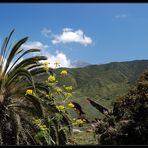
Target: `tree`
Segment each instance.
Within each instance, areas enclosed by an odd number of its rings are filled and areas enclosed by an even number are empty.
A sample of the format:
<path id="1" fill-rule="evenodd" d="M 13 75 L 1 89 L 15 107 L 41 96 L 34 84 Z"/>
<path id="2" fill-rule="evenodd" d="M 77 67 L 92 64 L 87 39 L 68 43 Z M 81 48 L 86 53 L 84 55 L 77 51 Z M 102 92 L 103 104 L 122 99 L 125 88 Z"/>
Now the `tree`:
<path id="1" fill-rule="evenodd" d="M 37 52 L 41 51 L 38 49 L 32 49 L 26 50 L 21 47 L 22 45 L 23 44 L 27 41 L 28 37 L 26 37 L 20 40 L 14 45 L 9 46 L 9 42 L 14 30 L 13 30 L 8 37 L 5 38 L 3 45 L 0 52 L 1 57 L 0 60 L 0 140 L 1 144 L 5 145 L 14 144 L 18 144 L 25 141 L 26 141 L 27 144 L 32 138 L 32 136 L 28 136 L 31 138 L 27 140 L 28 135 L 30 135 L 29 130 L 29 128 L 23 129 L 29 125 L 29 116 L 27 120 L 24 115 L 27 114 L 36 113 L 36 115 L 41 116 L 42 116 L 43 112 L 42 111 L 42 107 L 37 97 L 32 95 L 24 95 L 26 90 L 31 86 L 33 86 L 33 90 L 31 91 L 36 92 L 33 78 L 31 74 L 31 73 L 34 68 L 38 68 L 40 65 L 39 61 L 43 60 L 47 60 L 45 56 L 36 56 L 28 58 L 23 57 L 30 53 Z M 20 61 L 21 58 L 24 58 L 22 61 Z M 27 124 L 24 123 L 26 122 Z"/>
<path id="2" fill-rule="evenodd" d="M 98 121 L 98 124 L 96 128 L 96 133 L 98 136 L 98 140 L 100 144 L 118 144 L 122 145 L 127 144 L 125 145 L 135 144 L 133 145 L 140 144 L 148 144 L 148 71 L 147 71 L 142 74 L 142 75 L 137 82 L 137 84 L 124 96 L 118 98 L 118 99 L 114 104 L 112 111 L 110 114 L 106 114 L 104 118 L 102 120 Z"/>

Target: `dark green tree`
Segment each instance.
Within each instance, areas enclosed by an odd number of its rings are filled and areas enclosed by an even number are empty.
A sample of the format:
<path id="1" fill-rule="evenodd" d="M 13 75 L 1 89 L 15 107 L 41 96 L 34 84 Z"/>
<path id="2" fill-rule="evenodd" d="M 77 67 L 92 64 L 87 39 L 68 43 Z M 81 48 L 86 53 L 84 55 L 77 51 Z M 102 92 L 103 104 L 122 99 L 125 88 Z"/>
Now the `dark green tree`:
<path id="1" fill-rule="evenodd" d="M 116 102 L 115 102 L 112 110 L 108 114 L 106 111 L 105 116 L 102 120 L 98 121 L 96 128 L 96 133 L 98 136 L 98 140 L 99 144 L 108 145 L 112 144 L 117 145 L 136 145 L 141 144 L 145 145 L 148 144 L 148 71 L 147 71 L 142 74 L 142 75 L 137 82 L 137 84 L 124 96 L 118 98 Z"/>

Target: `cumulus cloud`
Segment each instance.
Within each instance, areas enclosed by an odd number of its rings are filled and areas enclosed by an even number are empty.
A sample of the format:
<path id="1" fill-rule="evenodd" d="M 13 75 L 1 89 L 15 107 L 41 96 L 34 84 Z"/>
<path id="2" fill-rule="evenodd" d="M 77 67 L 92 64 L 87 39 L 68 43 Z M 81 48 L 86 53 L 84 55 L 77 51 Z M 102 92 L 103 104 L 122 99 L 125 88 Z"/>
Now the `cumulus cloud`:
<path id="1" fill-rule="evenodd" d="M 42 28 L 44 29 L 41 31 L 41 33 L 43 36 L 48 38 L 51 32 L 52 31 L 46 28 Z"/>
<path id="2" fill-rule="evenodd" d="M 124 19 L 128 17 L 126 14 L 119 14 L 115 16 L 115 18 L 120 19 Z"/>
<path id="3" fill-rule="evenodd" d="M 69 28 L 64 28 L 62 34 L 55 35 L 53 40 L 52 41 L 53 44 L 66 43 L 73 43 L 71 42 L 79 43 L 85 46 L 90 45 L 88 44 L 92 44 L 92 39 L 89 37 L 85 35 L 83 31 L 79 29 L 75 31 L 73 29 Z"/>
<path id="4" fill-rule="evenodd" d="M 48 45 L 45 45 L 39 41 L 36 41 L 32 42 L 28 42 L 22 45 L 22 48 L 30 49 L 34 48 L 41 49 L 45 49 L 49 47 Z"/>
<path id="5" fill-rule="evenodd" d="M 55 68 L 55 64 L 53 63 L 58 62 L 60 63 L 60 67 L 70 67 L 68 68 L 72 67 L 70 59 L 66 56 L 67 55 L 63 53 L 57 50 L 56 50 L 54 54 L 51 54 L 48 50 L 49 46 L 48 45 L 44 45 L 44 44 L 38 41 L 33 41 L 35 42 L 29 42 L 22 45 L 22 48 L 30 49 L 33 48 L 42 49 L 41 52 L 41 54 L 47 57 L 47 61 L 51 62 L 50 63 L 50 64 L 49 66 L 53 68 Z"/>
<path id="6" fill-rule="evenodd" d="M 70 67 L 68 68 L 72 67 L 70 59 L 67 58 L 69 57 L 65 56 L 67 55 L 63 53 L 58 51 L 55 52 L 55 55 L 49 53 L 48 51 L 44 50 L 43 49 L 43 53 L 42 51 L 43 55 L 45 55 L 50 63 L 50 65 L 49 66 L 53 68 L 55 68 L 55 64 L 53 63 L 58 62 L 60 63 L 60 67 Z"/>

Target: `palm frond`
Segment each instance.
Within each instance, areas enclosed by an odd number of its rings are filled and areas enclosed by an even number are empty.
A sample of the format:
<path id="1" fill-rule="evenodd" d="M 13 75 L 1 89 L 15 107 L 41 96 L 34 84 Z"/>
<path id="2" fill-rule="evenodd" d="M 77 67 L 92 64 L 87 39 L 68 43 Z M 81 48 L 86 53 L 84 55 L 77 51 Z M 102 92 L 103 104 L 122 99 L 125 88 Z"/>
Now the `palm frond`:
<path id="1" fill-rule="evenodd" d="M 38 64 L 38 61 L 42 60 L 46 60 L 47 58 L 44 56 L 36 56 L 34 57 L 28 58 L 22 61 L 18 64 L 8 73 L 6 74 L 9 76 L 14 74 L 12 73 L 17 73 L 14 71 L 18 71 L 20 69 L 26 69 L 27 70 L 26 66 L 27 67 L 30 65 L 34 64 Z"/>
<path id="2" fill-rule="evenodd" d="M 33 104 L 36 108 L 36 112 L 37 111 L 39 116 L 42 117 L 44 116 L 44 114 L 41 103 L 40 102 L 38 97 L 30 95 L 26 95 L 26 99 L 33 103 Z"/>
<path id="3" fill-rule="evenodd" d="M 5 85 L 7 88 L 10 84 L 11 86 L 11 84 L 14 80 L 20 76 L 22 76 L 26 77 L 33 86 L 35 88 L 33 79 L 31 74 L 29 73 L 31 72 L 26 71 L 28 70 L 22 69 L 18 71 L 15 71 L 15 73 L 12 73 L 14 74 L 7 77 L 7 81 L 6 81 Z"/>
<path id="4" fill-rule="evenodd" d="M 32 76 L 39 74 L 45 73 L 47 71 L 42 68 L 44 67 L 37 67 L 37 68 L 30 70 L 31 75 L 34 75 Z M 52 69 L 49 69 L 48 71 L 52 76 L 53 74 L 54 73 Z"/>
<path id="5" fill-rule="evenodd" d="M 28 37 L 26 37 L 22 39 L 15 44 L 12 49 L 7 59 L 7 61 L 5 67 L 3 75 L 4 74 L 5 74 L 7 70 L 8 69 L 10 64 L 12 61 L 12 60 L 16 54 L 19 49 L 21 45 L 27 41 Z"/>
<path id="6" fill-rule="evenodd" d="M 9 41 L 14 31 L 15 30 L 12 30 L 8 37 L 5 38 L 3 45 L 1 49 L 1 55 L 0 53 L 1 57 L 0 62 L 1 60 L 0 64 L 1 63 L 0 65 L 3 65 L 4 63 L 5 54 L 6 52 Z"/>
<path id="7" fill-rule="evenodd" d="M 103 114 L 105 114 L 105 112 L 109 113 L 109 110 L 105 107 L 94 101 L 88 98 L 87 99 L 91 105 L 101 112 Z"/>
<path id="8" fill-rule="evenodd" d="M 36 52 L 40 52 L 40 49 L 30 49 L 26 51 L 19 57 L 18 57 L 11 67 L 8 72 L 11 71 L 11 70 L 18 61 L 24 56 L 29 53 Z M 23 49 L 20 50 L 23 51 Z"/>

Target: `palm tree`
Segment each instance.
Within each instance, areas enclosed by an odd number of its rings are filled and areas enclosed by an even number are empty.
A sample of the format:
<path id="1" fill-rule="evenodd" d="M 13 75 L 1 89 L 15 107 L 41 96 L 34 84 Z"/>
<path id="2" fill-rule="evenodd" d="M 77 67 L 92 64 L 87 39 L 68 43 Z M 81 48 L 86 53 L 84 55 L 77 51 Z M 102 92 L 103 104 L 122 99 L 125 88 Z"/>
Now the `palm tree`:
<path id="1" fill-rule="evenodd" d="M 35 143 L 31 133 L 36 129 L 33 127 L 30 119 L 32 114 L 35 116 L 41 117 L 43 116 L 43 112 L 42 105 L 41 105 L 39 97 L 29 94 L 25 96 L 26 89 L 33 88 L 33 92 L 36 92 L 35 84 L 33 79 L 33 75 L 37 74 L 35 73 L 40 73 L 45 71 L 41 68 L 40 60 L 44 60 L 48 59 L 44 56 L 34 56 L 29 58 L 25 58 L 23 57 L 29 54 L 29 53 L 38 52 L 41 50 L 39 49 L 30 49 L 26 50 L 22 48 L 22 45 L 27 41 L 28 37 L 26 37 L 18 41 L 15 45 L 11 47 L 9 44 L 10 39 L 14 31 L 15 30 L 13 30 L 8 37 L 5 38 L 3 45 L 0 52 L 0 144 L 3 145 L 27 144 L 31 143 Z M 19 60 L 23 58 L 24 58 L 22 61 Z"/>

